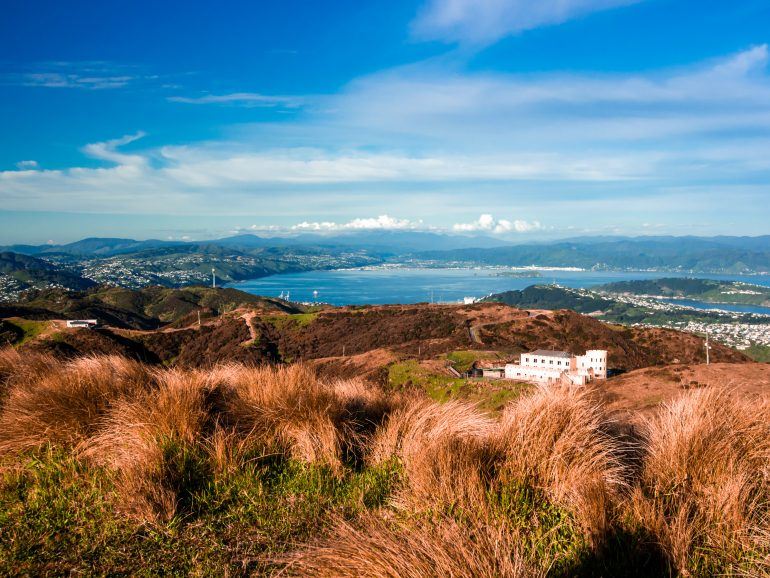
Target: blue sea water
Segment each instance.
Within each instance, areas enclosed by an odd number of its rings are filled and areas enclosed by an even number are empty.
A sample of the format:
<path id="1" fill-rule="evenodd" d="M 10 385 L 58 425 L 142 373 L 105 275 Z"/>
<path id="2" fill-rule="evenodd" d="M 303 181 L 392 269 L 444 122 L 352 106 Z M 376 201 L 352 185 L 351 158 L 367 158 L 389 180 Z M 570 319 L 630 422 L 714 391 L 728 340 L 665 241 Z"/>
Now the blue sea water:
<path id="1" fill-rule="evenodd" d="M 612 282 L 639 279 L 652 279 L 669 276 L 685 276 L 724 280 L 742 281 L 770 287 L 770 276 L 690 275 L 653 272 L 630 272 L 539 270 L 539 276 L 505 277 L 503 270 L 491 268 L 466 269 L 374 268 L 307 272 L 275 275 L 231 284 L 229 286 L 254 294 L 273 297 L 289 292 L 292 301 L 303 302 L 317 301 L 335 305 L 402 304 L 425 302 L 459 302 L 468 297 L 477 298 L 504 291 L 526 288 L 530 285 L 556 283 L 567 287 L 586 288 Z M 690 301 L 686 305 L 761 313 L 770 313 L 770 308 L 747 306 L 716 305 Z"/>

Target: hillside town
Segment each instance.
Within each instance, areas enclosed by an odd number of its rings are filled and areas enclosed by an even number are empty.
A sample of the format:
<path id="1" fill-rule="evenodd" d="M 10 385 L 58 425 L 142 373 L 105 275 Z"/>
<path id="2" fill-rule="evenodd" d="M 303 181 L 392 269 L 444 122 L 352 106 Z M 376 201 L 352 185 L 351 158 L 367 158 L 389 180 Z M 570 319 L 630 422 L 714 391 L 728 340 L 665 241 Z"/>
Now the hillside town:
<path id="1" fill-rule="evenodd" d="M 770 315 L 765 314 L 737 312 L 724 309 L 712 309 L 711 311 L 719 316 L 713 320 L 701 320 L 681 319 L 679 314 L 699 310 L 652 297 L 613 293 L 604 295 L 610 296 L 613 300 L 653 311 L 669 314 L 667 319 L 656 318 L 654 322 L 633 323 L 637 326 L 652 326 L 665 327 L 698 334 L 708 334 L 714 339 L 726 345 L 742 350 L 754 345 L 770 346 Z M 592 292 L 583 290 L 587 295 Z"/>

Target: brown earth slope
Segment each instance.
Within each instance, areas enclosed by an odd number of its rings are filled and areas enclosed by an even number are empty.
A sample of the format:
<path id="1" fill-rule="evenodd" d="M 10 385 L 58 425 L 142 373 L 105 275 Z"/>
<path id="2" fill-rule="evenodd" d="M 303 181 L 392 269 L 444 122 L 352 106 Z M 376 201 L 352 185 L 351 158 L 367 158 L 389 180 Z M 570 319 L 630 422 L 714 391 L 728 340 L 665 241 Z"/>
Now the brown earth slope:
<path id="1" fill-rule="evenodd" d="M 770 364 L 752 363 L 714 363 L 709 365 L 703 364 L 681 364 L 662 367 L 650 367 L 637 370 L 612 378 L 600 385 L 608 409 L 619 414 L 622 418 L 637 419 L 662 403 L 671 401 L 683 395 L 688 390 L 711 387 L 720 387 L 744 396 L 766 395 L 770 393 Z"/>

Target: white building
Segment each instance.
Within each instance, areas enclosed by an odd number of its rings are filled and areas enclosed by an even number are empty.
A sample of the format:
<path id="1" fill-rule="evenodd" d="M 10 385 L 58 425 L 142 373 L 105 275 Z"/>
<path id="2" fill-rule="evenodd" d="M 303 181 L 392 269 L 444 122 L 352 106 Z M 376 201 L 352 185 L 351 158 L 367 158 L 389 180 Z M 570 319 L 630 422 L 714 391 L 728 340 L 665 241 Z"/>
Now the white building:
<path id="1" fill-rule="evenodd" d="M 95 327 L 98 323 L 96 319 L 83 319 L 79 320 L 66 320 L 66 327 L 71 328 L 90 328 Z"/>
<path id="2" fill-rule="evenodd" d="M 585 355 L 577 356 L 563 351 L 543 350 L 537 350 L 533 352 L 522 354 L 519 363 L 505 364 L 505 378 L 508 379 L 541 383 L 556 383 L 564 381 L 574 385 L 583 385 L 596 379 L 607 379 L 607 350 L 588 350 Z"/>

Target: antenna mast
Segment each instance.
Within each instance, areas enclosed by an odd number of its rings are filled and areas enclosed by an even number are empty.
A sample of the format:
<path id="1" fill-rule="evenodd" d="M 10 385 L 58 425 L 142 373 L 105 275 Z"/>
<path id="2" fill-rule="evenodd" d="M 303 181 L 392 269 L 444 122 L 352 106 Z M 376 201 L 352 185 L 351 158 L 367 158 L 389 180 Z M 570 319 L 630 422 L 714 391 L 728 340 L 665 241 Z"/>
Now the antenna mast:
<path id="1" fill-rule="evenodd" d="M 212 288 L 216 288 L 216 281 L 215 270 L 216 269 L 212 268 Z"/>
<path id="2" fill-rule="evenodd" d="M 706 332 L 706 340 L 705 344 L 706 354 L 706 364 L 709 365 L 710 363 L 710 351 L 709 338 L 709 334 L 710 333 Z"/>

